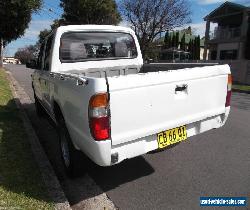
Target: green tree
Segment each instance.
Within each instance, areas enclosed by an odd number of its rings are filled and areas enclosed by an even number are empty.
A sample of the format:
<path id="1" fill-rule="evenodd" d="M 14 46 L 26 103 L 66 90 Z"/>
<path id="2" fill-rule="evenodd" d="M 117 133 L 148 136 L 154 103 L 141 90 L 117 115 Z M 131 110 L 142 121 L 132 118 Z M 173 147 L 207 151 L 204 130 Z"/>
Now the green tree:
<path id="1" fill-rule="evenodd" d="M 196 39 L 196 60 L 200 60 L 200 37 L 198 34 L 198 37 Z"/>
<path id="2" fill-rule="evenodd" d="M 165 34 L 164 39 L 164 48 L 167 49 L 169 48 L 169 40 L 170 38 L 168 30 Z"/>
<path id="3" fill-rule="evenodd" d="M 25 29 L 27 28 L 29 23 L 31 19 L 31 16 L 33 12 L 38 11 L 41 6 L 42 0 L 10 0 L 6 1 L 2 0 L 0 2 L 0 15 L 1 19 L 0 26 L 0 67 L 2 67 L 3 62 L 3 47 L 10 42 L 20 37 L 25 33 Z"/>
<path id="4" fill-rule="evenodd" d="M 38 47 L 35 45 L 31 45 L 27 46 L 23 48 L 19 48 L 15 54 L 14 57 L 20 60 L 22 64 L 24 64 L 33 59 L 37 56 L 38 51 Z"/>
<path id="5" fill-rule="evenodd" d="M 179 31 L 176 32 L 175 46 L 178 50 L 179 44 Z"/>
<path id="6" fill-rule="evenodd" d="M 186 30 L 186 33 L 190 35 L 192 35 L 192 30 L 190 25 Z"/>
<path id="7" fill-rule="evenodd" d="M 61 18 L 59 19 L 55 19 L 51 25 L 50 26 L 51 30 L 55 30 L 57 28 L 62 25 L 65 25 L 65 23 L 63 19 Z"/>
<path id="8" fill-rule="evenodd" d="M 190 40 L 188 50 L 190 53 L 190 59 L 193 60 L 194 60 L 194 42 L 191 38 Z"/>
<path id="9" fill-rule="evenodd" d="M 186 47 L 185 38 L 185 33 L 184 33 L 181 40 L 180 49 L 184 51 L 186 51 Z"/>
<path id="10" fill-rule="evenodd" d="M 197 49 L 196 51 L 197 47 L 197 37 L 195 37 L 193 41 L 193 60 L 196 60 L 197 56 Z"/>
<path id="11" fill-rule="evenodd" d="M 46 37 L 47 36 L 51 33 L 51 30 L 49 29 L 45 29 L 41 31 L 40 32 L 38 36 L 38 40 L 37 44 L 41 45 L 43 41 Z"/>
<path id="12" fill-rule="evenodd" d="M 172 42 L 171 47 L 175 47 L 176 45 L 176 35 L 174 31 L 172 34 Z"/>
<path id="13" fill-rule="evenodd" d="M 40 47 L 41 44 L 48 35 L 54 30 L 61 25 L 64 25 L 64 23 L 63 19 L 55 19 L 51 25 L 50 24 L 50 29 L 45 29 L 41 31 L 40 32 L 38 36 L 38 40 L 37 45 L 39 45 Z"/>
<path id="14" fill-rule="evenodd" d="M 173 47 L 172 46 L 172 38 L 174 37 L 170 36 L 169 35 L 168 44 L 169 48 Z"/>
<path id="15" fill-rule="evenodd" d="M 101 24 L 103 25 L 108 24 L 117 25 L 121 21 L 121 17 L 120 14 L 117 9 L 117 5 L 115 0 L 65 0 L 61 0 L 61 4 L 60 4 L 64 11 L 62 17 L 64 20 L 66 24 Z"/>

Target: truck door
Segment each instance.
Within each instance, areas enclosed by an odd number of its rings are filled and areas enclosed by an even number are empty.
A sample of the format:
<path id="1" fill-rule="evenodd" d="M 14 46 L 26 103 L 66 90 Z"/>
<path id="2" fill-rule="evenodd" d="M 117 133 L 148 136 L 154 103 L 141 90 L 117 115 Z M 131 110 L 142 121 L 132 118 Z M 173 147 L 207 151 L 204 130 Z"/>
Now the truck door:
<path id="1" fill-rule="evenodd" d="M 40 75 L 41 75 L 40 81 L 41 83 L 42 99 L 44 107 L 46 108 L 48 112 L 51 112 L 52 109 L 51 104 L 50 91 L 52 87 L 53 89 L 53 84 L 51 80 L 53 75 L 52 75 L 50 71 L 51 61 L 51 53 L 53 37 L 55 36 L 51 35 L 52 36 L 48 37 L 46 42 L 45 47 L 43 61 L 42 70 Z"/>
<path id="2" fill-rule="evenodd" d="M 43 64 L 43 60 L 44 52 L 45 43 L 41 43 L 43 44 L 41 45 L 38 57 L 37 63 L 37 67 L 33 74 L 33 87 L 37 98 L 42 102 L 42 97 L 41 80 L 41 72 Z"/>

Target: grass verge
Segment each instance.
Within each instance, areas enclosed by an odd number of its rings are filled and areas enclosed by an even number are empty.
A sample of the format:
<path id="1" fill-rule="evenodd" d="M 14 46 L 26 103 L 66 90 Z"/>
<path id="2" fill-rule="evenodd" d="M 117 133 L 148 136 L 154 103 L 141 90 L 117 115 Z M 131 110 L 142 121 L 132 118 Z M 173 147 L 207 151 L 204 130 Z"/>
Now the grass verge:
<path id="1" fill-rule="evenodd" d="M 250 92 L 250 86 L 246 85 L 233 85 L 232 88 L 237 90 L 248 91 Z"/>
<path id="2" fill-rule="evenodd" d="M 19 117 L 19 112 L 14 102 L 5 71 L 0 68 L 0 209 L 55 209 L 52 203 L 48 198 L 46 189 L 42 180 L 40 173 L 33 156 L 21 119 Z"/>

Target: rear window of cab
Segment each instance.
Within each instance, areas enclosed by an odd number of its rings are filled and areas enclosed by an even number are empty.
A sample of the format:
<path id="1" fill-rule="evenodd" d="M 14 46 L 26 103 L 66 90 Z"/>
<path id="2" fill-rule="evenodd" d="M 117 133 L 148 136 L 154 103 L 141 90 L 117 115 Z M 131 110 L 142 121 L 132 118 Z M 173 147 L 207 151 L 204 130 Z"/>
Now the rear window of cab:
<path id="1" fill-rule="evenodd" d="M 129 59 L 138 57 L 137 51 L 134 39 L 131 35 L 127 33 L 107 32 L 69 32 L 63 34 L 61 38 L 60 53 L 60 58 L 61 62 L 77 62 L 95 60 L 120 59 L 124 59 L 125 58 Z"/>

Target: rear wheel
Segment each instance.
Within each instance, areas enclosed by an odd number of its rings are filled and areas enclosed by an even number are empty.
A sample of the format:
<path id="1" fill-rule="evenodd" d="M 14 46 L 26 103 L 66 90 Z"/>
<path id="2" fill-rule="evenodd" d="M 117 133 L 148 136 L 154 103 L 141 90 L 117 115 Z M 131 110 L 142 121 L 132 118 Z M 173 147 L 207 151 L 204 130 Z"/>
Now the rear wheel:
<path id="1" fill-rule="evenodd" d="M 84 164 L 82 161 L 82 154 L 80 154 L 80 151 L 76 150 L 72 142 L 68 131 L 65 124 L 64 120 L 61 118 L 58 123 L 58 131 L 60 143 L 61 156 L 64 167 L 67 174 L 70 178 L 74 178 L 79 176 L 83 174 L 84 171 L 82 167 L 82 164 Z"/>

